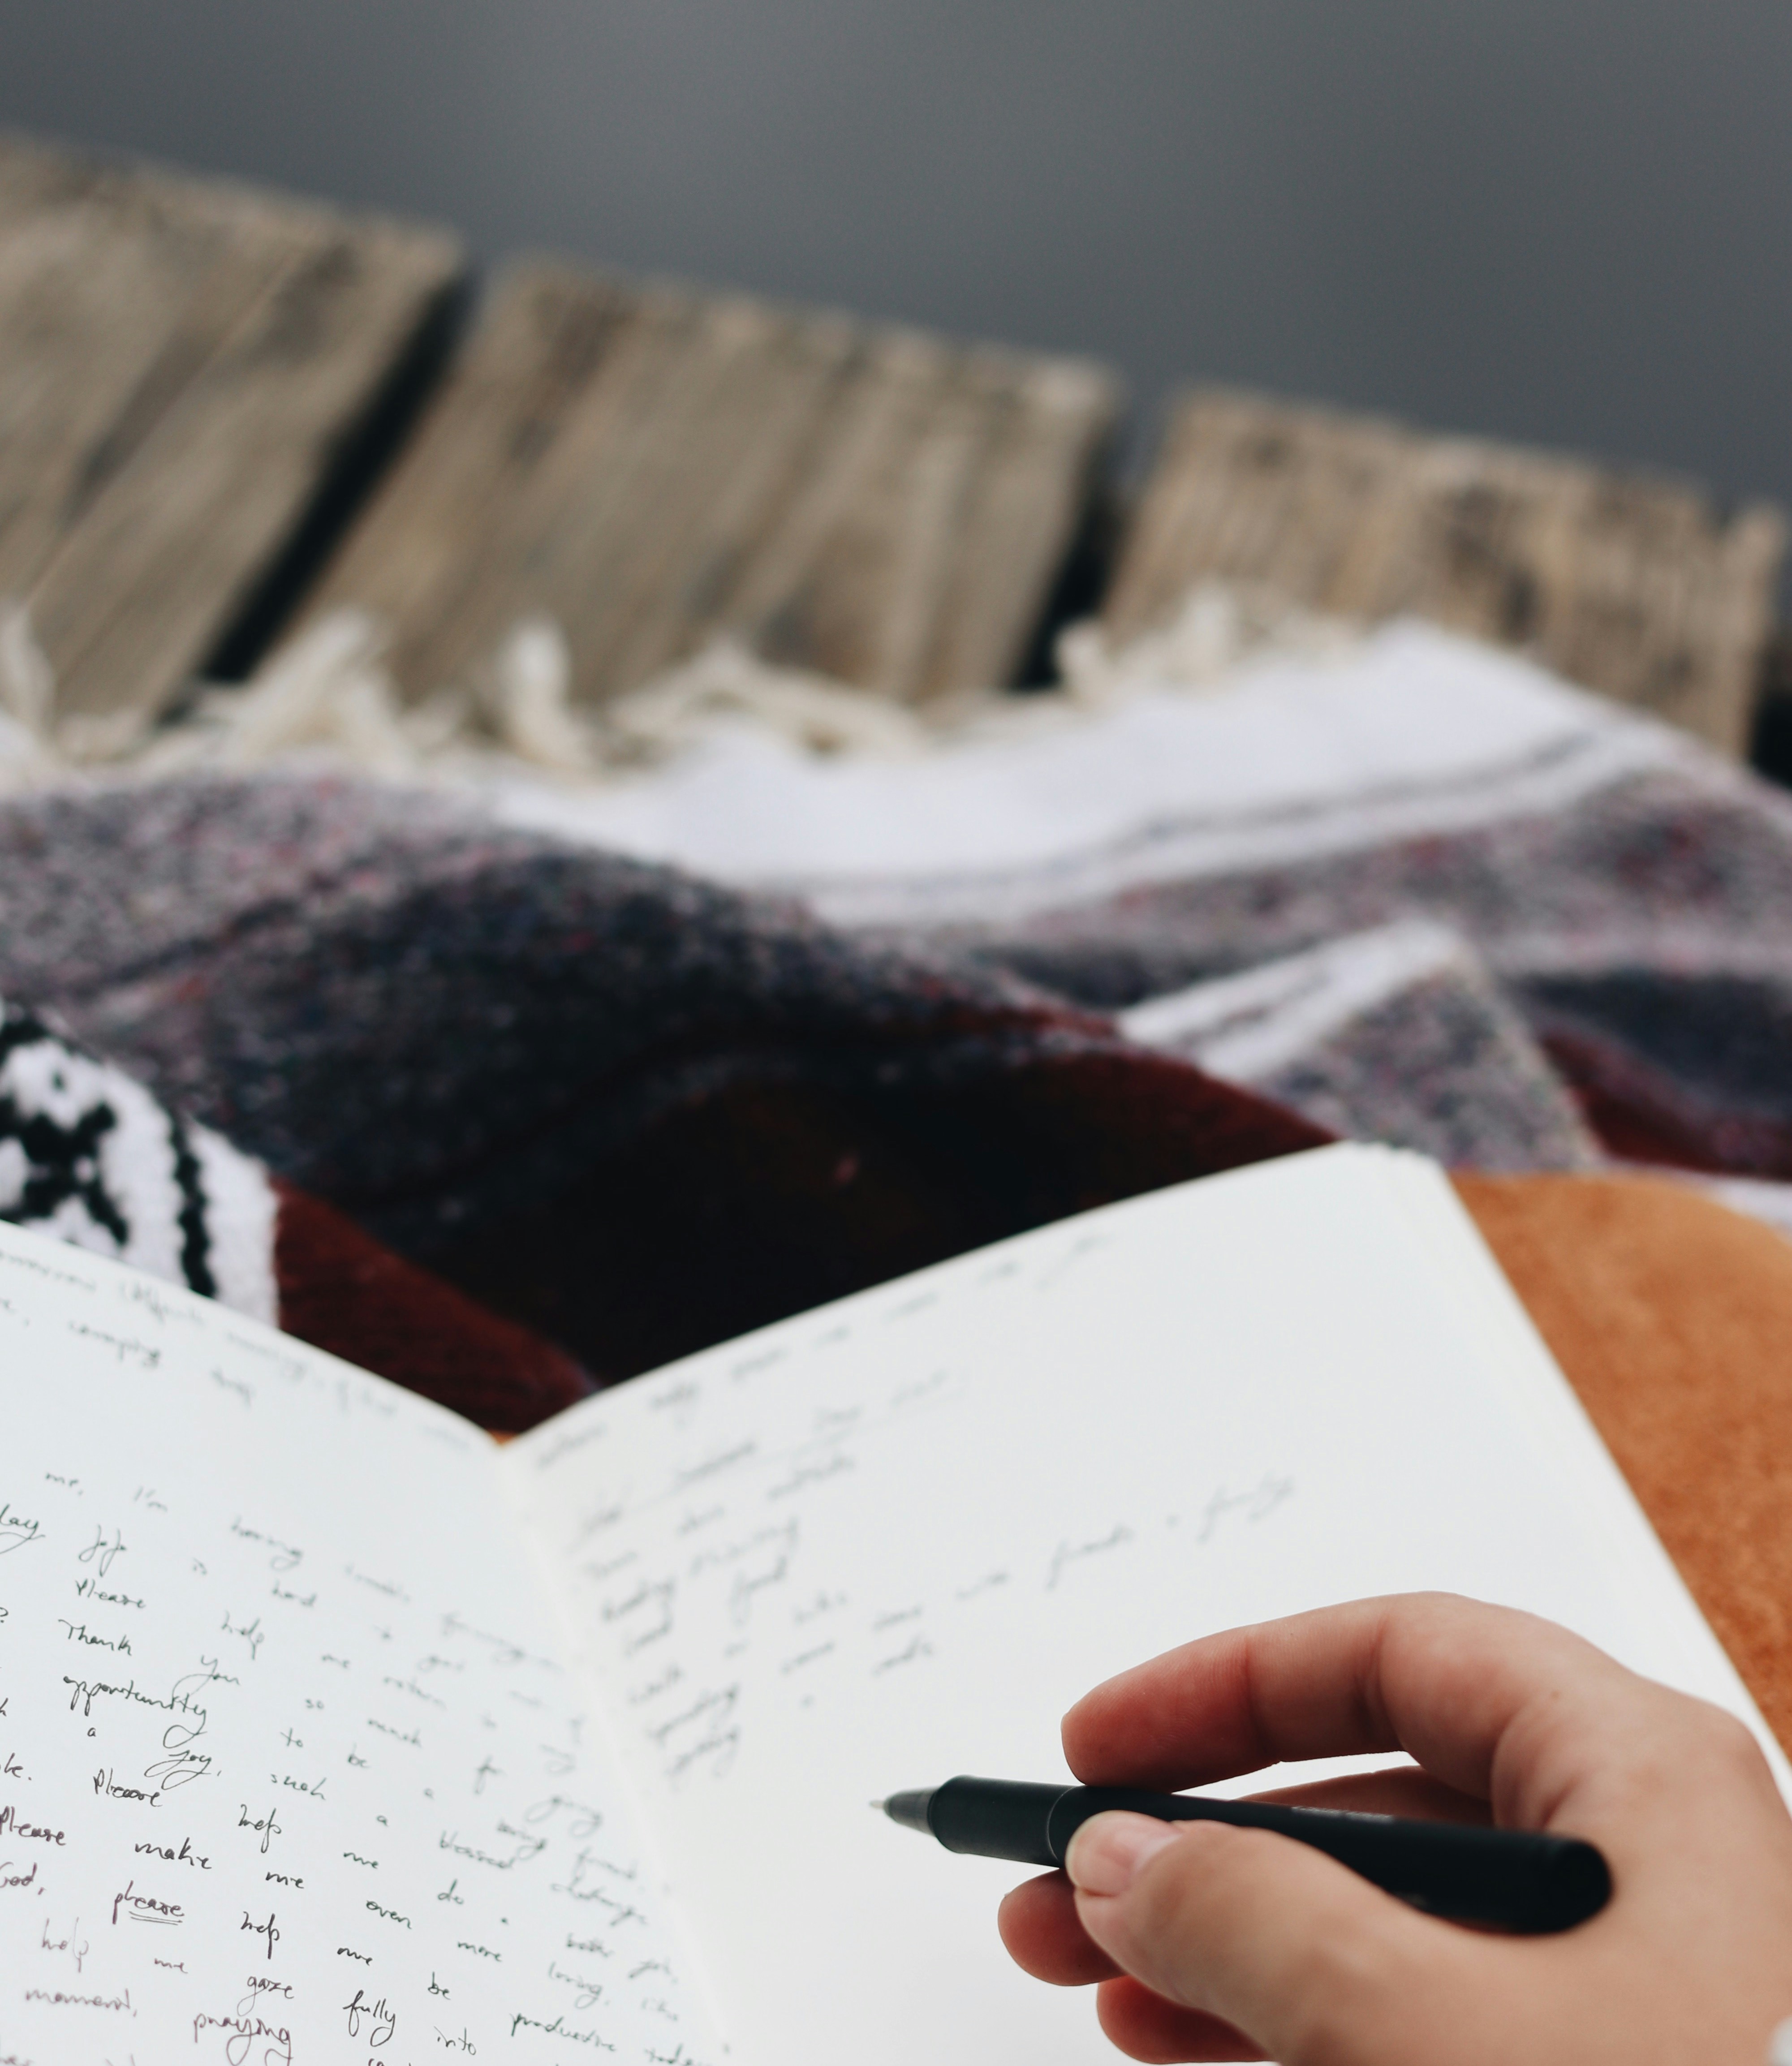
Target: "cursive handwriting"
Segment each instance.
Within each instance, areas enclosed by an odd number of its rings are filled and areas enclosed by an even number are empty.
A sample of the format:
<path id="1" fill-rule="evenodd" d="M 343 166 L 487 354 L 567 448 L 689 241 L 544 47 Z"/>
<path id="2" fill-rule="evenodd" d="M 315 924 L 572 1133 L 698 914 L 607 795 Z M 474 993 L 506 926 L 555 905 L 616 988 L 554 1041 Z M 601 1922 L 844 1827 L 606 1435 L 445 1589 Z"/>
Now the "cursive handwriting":
<path id="1" fill-rule="evenodd" d="M 1078 1543 L 1060 1541 L 1052 1555 L 1044 1589 L 1056 1592 L 1071 1565 L 1128 1545 L 1134 1540 L 1133 1531 L 1123 1524 L 1117 1524 L 1105 1537 Z"/>
<path id="2" fill-rule="evenodd" d="M 396 2016 L 383 1995 L 377 2003 L 367 2003 L 363 1989 L 357 1988 L 352 1999 L 345 2006 L 347 2035 L 351 2038 L 360 2038 L 364 2024 L 368 2031 L 365 2042 L 375 2049 L 388 2043 L 395 2030 Z"/>
<path id="3" fill-rule="evenodd" d="M 133 1847 L 136 1853 L 152 1855 L 165 1862 L 176 1863 L 204 1870 L 211 1870 L 209 1857 L 193 1853 L 190 1838 L 183 1838 L 178 1848 L 159 1844 L 152 1840 L 137 1841 Z"/>
<path id="4" fill-rule="evenodd" d="M 67 1955 L 74 1963 L 78 1975 L 81 1973 L 89 1947 L 88 1941 L 81 1935 L 79 1920 L 78 1917 L 66 1932 L 53 1934 L 51 1925 L 46 1921 L 42 1926 L 40 1948 L 54 1954 Z"/>
<path id="5" fill-rule="evenodd" d="M 245 1523 L 239 1516 L 232 1521 L 229 1533 L 236 1537 L 266 1546 L 273 1552 L 268 1560 L 268 1568 L 276 1572 L 286 1573 L 294 1569 L 302 1562 L 304 1553 L 302 1550 Z"/>
<path id="6" fill-rule="evenodd" d="M 256 1934 L 266 1942 L 267 1959 L 271 1962 L 274 1946 L 280 1939 L 282 1934 L 278 1928 L 275 1914 L 271 1910 L 266 1922 L 258 1924 L 253 1922 L 249 1911 L 245 1909 L 239 1931 Z"/>
<path id="7" fill-rule="evenodd" d="M 10 1835 L 15 1838 L 45 1842 L 60 1849 L 66 1842 L 66 1832 L 47 1825 L 39 1825 L 21 1817 L 16 1807 L 10 1804 L 0 1809 L 0 1838 Z"/>
<path id="8" fill-rule="evenodd" d="M 37 1542 L 41 1537 L 41 1524 L 36 1518 L 29 1518 L 20 1514 L 6 1501 L 0 1501 L 0 1555 L 7 1554 Z"/>
<path id="9" fill-rule="evenodd" d="M 195 2045 L 206 2029 L 229 2032 L 224 2050 L 229 2066 L 244 2066 L 257 2043 L 264 2038 L 271 2040 L 262 2054 L 262 2062 L 271 2062 L 273 2066 L 290 2066 L 292 2056 L 291 2038 L 288 2028 L 267 2023 L 258 2013 L 236 2011 L 219 2015 L 195 2013 L 191 2023 Z"/>
<path id="10" fill-rule="evenodd" d="M 134 1878 L 113 1899 L 111 1919 L 115 1926 L 119 1922 L 121 1909 L 131 1920 L 176 1926 L 184 1919 L 181 1903 L 168 1902 L 157 1897 L 135 1893 Z"/>

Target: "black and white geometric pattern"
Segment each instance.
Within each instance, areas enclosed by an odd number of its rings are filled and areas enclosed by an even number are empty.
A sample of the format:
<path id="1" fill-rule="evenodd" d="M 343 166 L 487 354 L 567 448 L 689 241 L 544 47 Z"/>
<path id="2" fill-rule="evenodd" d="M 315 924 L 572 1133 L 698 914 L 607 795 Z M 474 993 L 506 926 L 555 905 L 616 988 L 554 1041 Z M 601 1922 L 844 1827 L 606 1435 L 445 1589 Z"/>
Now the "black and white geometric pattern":
<path id="1" fill-rule="evenodd" d="M 274 1325 L 278 1318 L 272 1254 L 276 1199 L 262 1166 L 206 1129 L 185 1123 L 125 1073 L 85 1053 L 35 1013 L 0 1001 L 0 1218 L 133 1265 Z"/>

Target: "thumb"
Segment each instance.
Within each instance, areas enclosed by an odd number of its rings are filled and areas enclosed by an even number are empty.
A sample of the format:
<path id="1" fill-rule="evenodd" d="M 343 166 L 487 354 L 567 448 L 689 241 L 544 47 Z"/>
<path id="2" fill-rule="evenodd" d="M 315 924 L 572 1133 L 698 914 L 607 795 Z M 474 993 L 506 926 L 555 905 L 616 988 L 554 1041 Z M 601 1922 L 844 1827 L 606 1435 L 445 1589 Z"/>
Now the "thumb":
<path id="1" fill-rule="evenodd" d="M 1478 1940 L 1424 1918 L 1318 1851 L 1276 1834 L 1209 1822 L 1165 1823 L 1133 1813 L 1109 1813 L 1093 1818 L 1076 1833 L 1065 1861 L 1085 1931 L 1125 1971 L 1171 2002 L 1223 2019 L 1289 2066 L 1322 2056 L 1372 2056 L 1396 2062 L 1411 2031 L 1450 2028 L 1479 1989 L 1473 1953 Z"/>

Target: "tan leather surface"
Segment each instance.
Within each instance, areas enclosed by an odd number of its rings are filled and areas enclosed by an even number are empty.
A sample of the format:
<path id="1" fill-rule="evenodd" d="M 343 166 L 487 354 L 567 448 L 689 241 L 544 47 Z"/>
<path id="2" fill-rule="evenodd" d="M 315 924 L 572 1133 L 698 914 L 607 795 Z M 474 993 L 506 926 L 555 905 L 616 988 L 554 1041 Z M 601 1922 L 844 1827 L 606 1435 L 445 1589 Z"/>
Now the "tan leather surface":
<path id="1" fill-rule="evenodd" d="M 1545 1176 L 1463 1177 L 1456 1189 L 1604 1438 L 1693 1592 L 1784 1745 L 1792 1746 L 1792 1241 L 1673 1185 L 1642 1178 Z"/>

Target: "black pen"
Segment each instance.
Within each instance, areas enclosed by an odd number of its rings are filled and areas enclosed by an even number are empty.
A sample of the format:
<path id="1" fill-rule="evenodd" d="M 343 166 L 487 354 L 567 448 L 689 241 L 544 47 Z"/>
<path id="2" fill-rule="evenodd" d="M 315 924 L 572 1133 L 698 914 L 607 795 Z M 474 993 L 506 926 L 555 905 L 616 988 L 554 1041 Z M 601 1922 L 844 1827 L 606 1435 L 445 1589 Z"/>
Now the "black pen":
<path id="1" fill-rule="evenodd" d="M 1108 1810 L 1126 1810 L 1165 1821 L 1205 1820 L 1267 1830 L 1311 1845 L 1413 1906 L 1440 1916 L 1533 1934 L 1568 1930 L 1599 1912 L 1611 1896 L 1611 1875 L 1601 1852 L 1580 1839 L 1338 1810 L 1161 1793 L 1133 1789 L 1041 1784 L 959 1776 L 929 1791 L 902 1792 L 874 1805 L 905 1827 L 930 1833 L 949 1850 L 1048 1867 L 1061 1865 L 1072 1836 L 1085 1821 Z"/>

